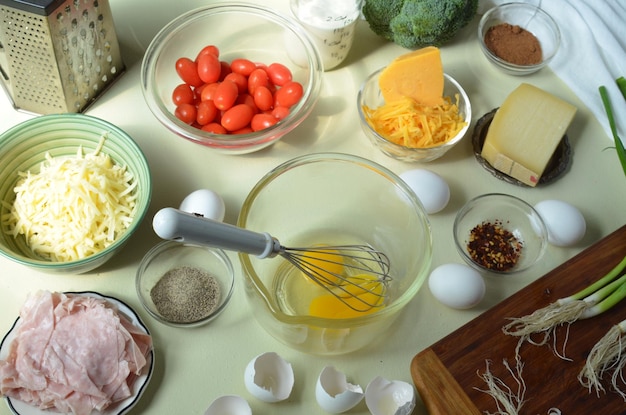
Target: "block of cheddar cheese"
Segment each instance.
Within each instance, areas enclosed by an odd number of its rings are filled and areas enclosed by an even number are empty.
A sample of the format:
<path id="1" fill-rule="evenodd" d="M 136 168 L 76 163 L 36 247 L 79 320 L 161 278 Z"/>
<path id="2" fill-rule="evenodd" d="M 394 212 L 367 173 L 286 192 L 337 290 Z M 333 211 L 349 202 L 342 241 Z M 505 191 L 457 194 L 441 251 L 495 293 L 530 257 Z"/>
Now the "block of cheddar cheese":
<path id="1" fill-rule="evenodd" d="M 575 115 L 576 107 L 565 101 L 535 86 L 523 83 L 510 93 L 496 113 L 488 130 L 482 150 L 481 156 L 496 169 L 532 187 L 536 186 L 558 145 Z"/>
<path id="2" fill-rule="evenodd" d="M 385 102 L 391 102 L 406 97 L 410 97 L 420 103 L 431 106 L 441 105 L 443 101 L 444 80 L 443 69 L 439 48 L 433 46 L 429 46 L 400 56 L 393 60 L 381 73 L 379 77 L 379 86 Z"/>

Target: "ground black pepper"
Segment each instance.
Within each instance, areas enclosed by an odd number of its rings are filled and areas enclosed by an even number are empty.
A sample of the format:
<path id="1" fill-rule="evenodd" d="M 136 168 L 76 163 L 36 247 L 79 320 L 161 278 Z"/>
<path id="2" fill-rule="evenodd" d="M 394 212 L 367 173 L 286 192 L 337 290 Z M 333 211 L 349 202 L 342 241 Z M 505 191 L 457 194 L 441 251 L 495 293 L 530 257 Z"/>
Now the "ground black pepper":
<path id="1" fill-rule="evenodd" d="M 167 320 L 179 323 L 188 323 L 196 321 L 208 316 L 219 304 L 221 294 L 219 284 L 215 277 L 201 269 L 188 266 L 182 266 L 168 271 L 160 278 L 150 292 L 152 300 L 159 313 Z"/>
<path id="2" fill-rule="evenodd" d="M 516 238 L 514 234 L 506 229 L 501 221 L 497 220 L 493 222 L 484 222 L 476 226 L 471 230 L 467 248 L 469 254 L 473 261 L 485 268 L 500 271 L 508 271 L 515 267 L 519 260 L 522 251 L 523 243 Z"/>

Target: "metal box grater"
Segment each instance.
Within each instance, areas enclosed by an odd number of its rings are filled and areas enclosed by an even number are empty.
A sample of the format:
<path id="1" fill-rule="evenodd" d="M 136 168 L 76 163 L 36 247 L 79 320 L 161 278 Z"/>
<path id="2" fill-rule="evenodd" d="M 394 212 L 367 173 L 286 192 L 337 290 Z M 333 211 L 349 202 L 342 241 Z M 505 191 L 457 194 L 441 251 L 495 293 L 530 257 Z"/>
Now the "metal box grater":
<path id="1" fill-rule="evenodd" d="M 108 0 L 0 0 L 0 81 L 16 109 L 39 114 L 83 112 L 124 70 Z"/>

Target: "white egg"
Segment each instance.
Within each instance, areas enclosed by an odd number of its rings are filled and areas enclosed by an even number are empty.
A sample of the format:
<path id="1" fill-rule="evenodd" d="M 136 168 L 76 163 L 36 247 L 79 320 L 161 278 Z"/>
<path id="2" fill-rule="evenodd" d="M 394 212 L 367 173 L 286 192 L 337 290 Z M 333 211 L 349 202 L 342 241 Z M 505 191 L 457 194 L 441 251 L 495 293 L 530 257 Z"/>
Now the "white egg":
<path id="1" fill-rule="evenodd" d="M 251 360 L 245 369 L 244 378 L 244 382 L 247 389 L 254 397 L 265 402 L 275 403 L 286 399 L 290 396 L 294 383 L 294 373 L 291 365 L 275 352 L 268 352 L 260 355 Z"/>
<path id="2" fill-rule="evenodd" d="M 320 407 L 326 411 L 333 414 L 337 414 L 345 412 L 351 409 L 359 403 L 363 398 L 364 394 L 362 388 L 358 385 L 349 384 L 345 374 L 338 371 L 332 366 L 326 366 L 321 372 L 318 378 L 316 386 L 316 399 Z"/>
<path id="3" fill-rule="evenodd" d="M 414 169 L 402 173 L 400 177 L 413 191 L 424 206 L 427 213 L 430 214 L 436 213 L 444 209 L 447 205 L 450 199 L 450 188 L 446 181 L 438 174 L 426 169 Z"/>
<path id="4" fill-rule="evenodd" d="M 217 192 L 207 189 L 199 189 L 186 196 L 181 203 L 179 209 L 182 211 L 195 214 L 218 221 L 223 221 L 225 214 L 225 204 L 223 199 Z"/>
<path id="5" fill-rule="evenodd" d="M 214 400 L 209 406 L 203 415 L 252 415 L 252 412 L 251 408 L 246 400 L 239 396 L 233 395 L 225 395 L 227 396 L 222 396 Z"/>
<path id="6" fill-rule="evenodd" d="M 379 376 L 371 381 L 366 388 L 365 395 L 366 404 L 372 415 L 407 415 L 411 414 L 416 404 L 416 396 L 414 386 L 408 383 L 401 381 L 390 381 Z"/>
<path id="7" fill-rule="evenodd" d="M 480 303 L 485 294 L 486 288 L 484 280 L 480 273 L 474 269 L 464 264 L 449 263 L 441 265 L 436 268 L 431 272 L 428 282 L 429 288 L 434 297 L 442 303 L 452 308 L 459 309 L 469 309 Z"/>
<path id="8" fill-rule="evenodd" d="M 586 232 L 586 222 L 584 217 L 580 211 L 574 206 L 566 202 L 558 200 L 545 200 L 538 203 L 534 206 L 546 225 L 548 232 L 548 240 L 552 245 L 564 247 L 573 245 L 580 241 L 584 236 Z"/>

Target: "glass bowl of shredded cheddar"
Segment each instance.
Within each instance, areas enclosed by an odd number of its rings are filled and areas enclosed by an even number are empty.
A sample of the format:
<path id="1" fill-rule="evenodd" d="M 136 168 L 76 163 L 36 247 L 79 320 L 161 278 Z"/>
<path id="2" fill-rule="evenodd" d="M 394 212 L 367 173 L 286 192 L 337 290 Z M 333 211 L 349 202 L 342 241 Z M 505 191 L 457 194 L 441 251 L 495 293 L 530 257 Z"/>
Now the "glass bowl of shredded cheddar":
<path id="1" fill-rule="evenodd" d="M 56 114 L 37 117 L 19 124 L 0 135 L 0 158 L 3 162 L 0 168 L 0 255 L 22 264 L 47 272 L 60 272 L 78 274 L 90 271 L 103 264 L 119 251 L 138 227 L 146 213 L 150 202 L 152 187 L 148 163 L 142 151 L 132 138 L 116 126 L 97 118 L 81 114 Z"/>
<path id="2" fill-rule="evenodd" d="M 449 75 L 444 73 L 442 104 L 436 105 L 425 105 L 409 97 L 402 97 L 386 102 L 379 86 L 379 78 L 384 69 L 382 68 L 370 75 L 363 83 L 358 93 L 357 104 L 362 129 L 373 144 L 388 156 L 406 162 L 427 162 L 440 158 L 461 140 L 467 133 L 471 120 L 471 106 L 468 96 L 458 82 Z"/>

